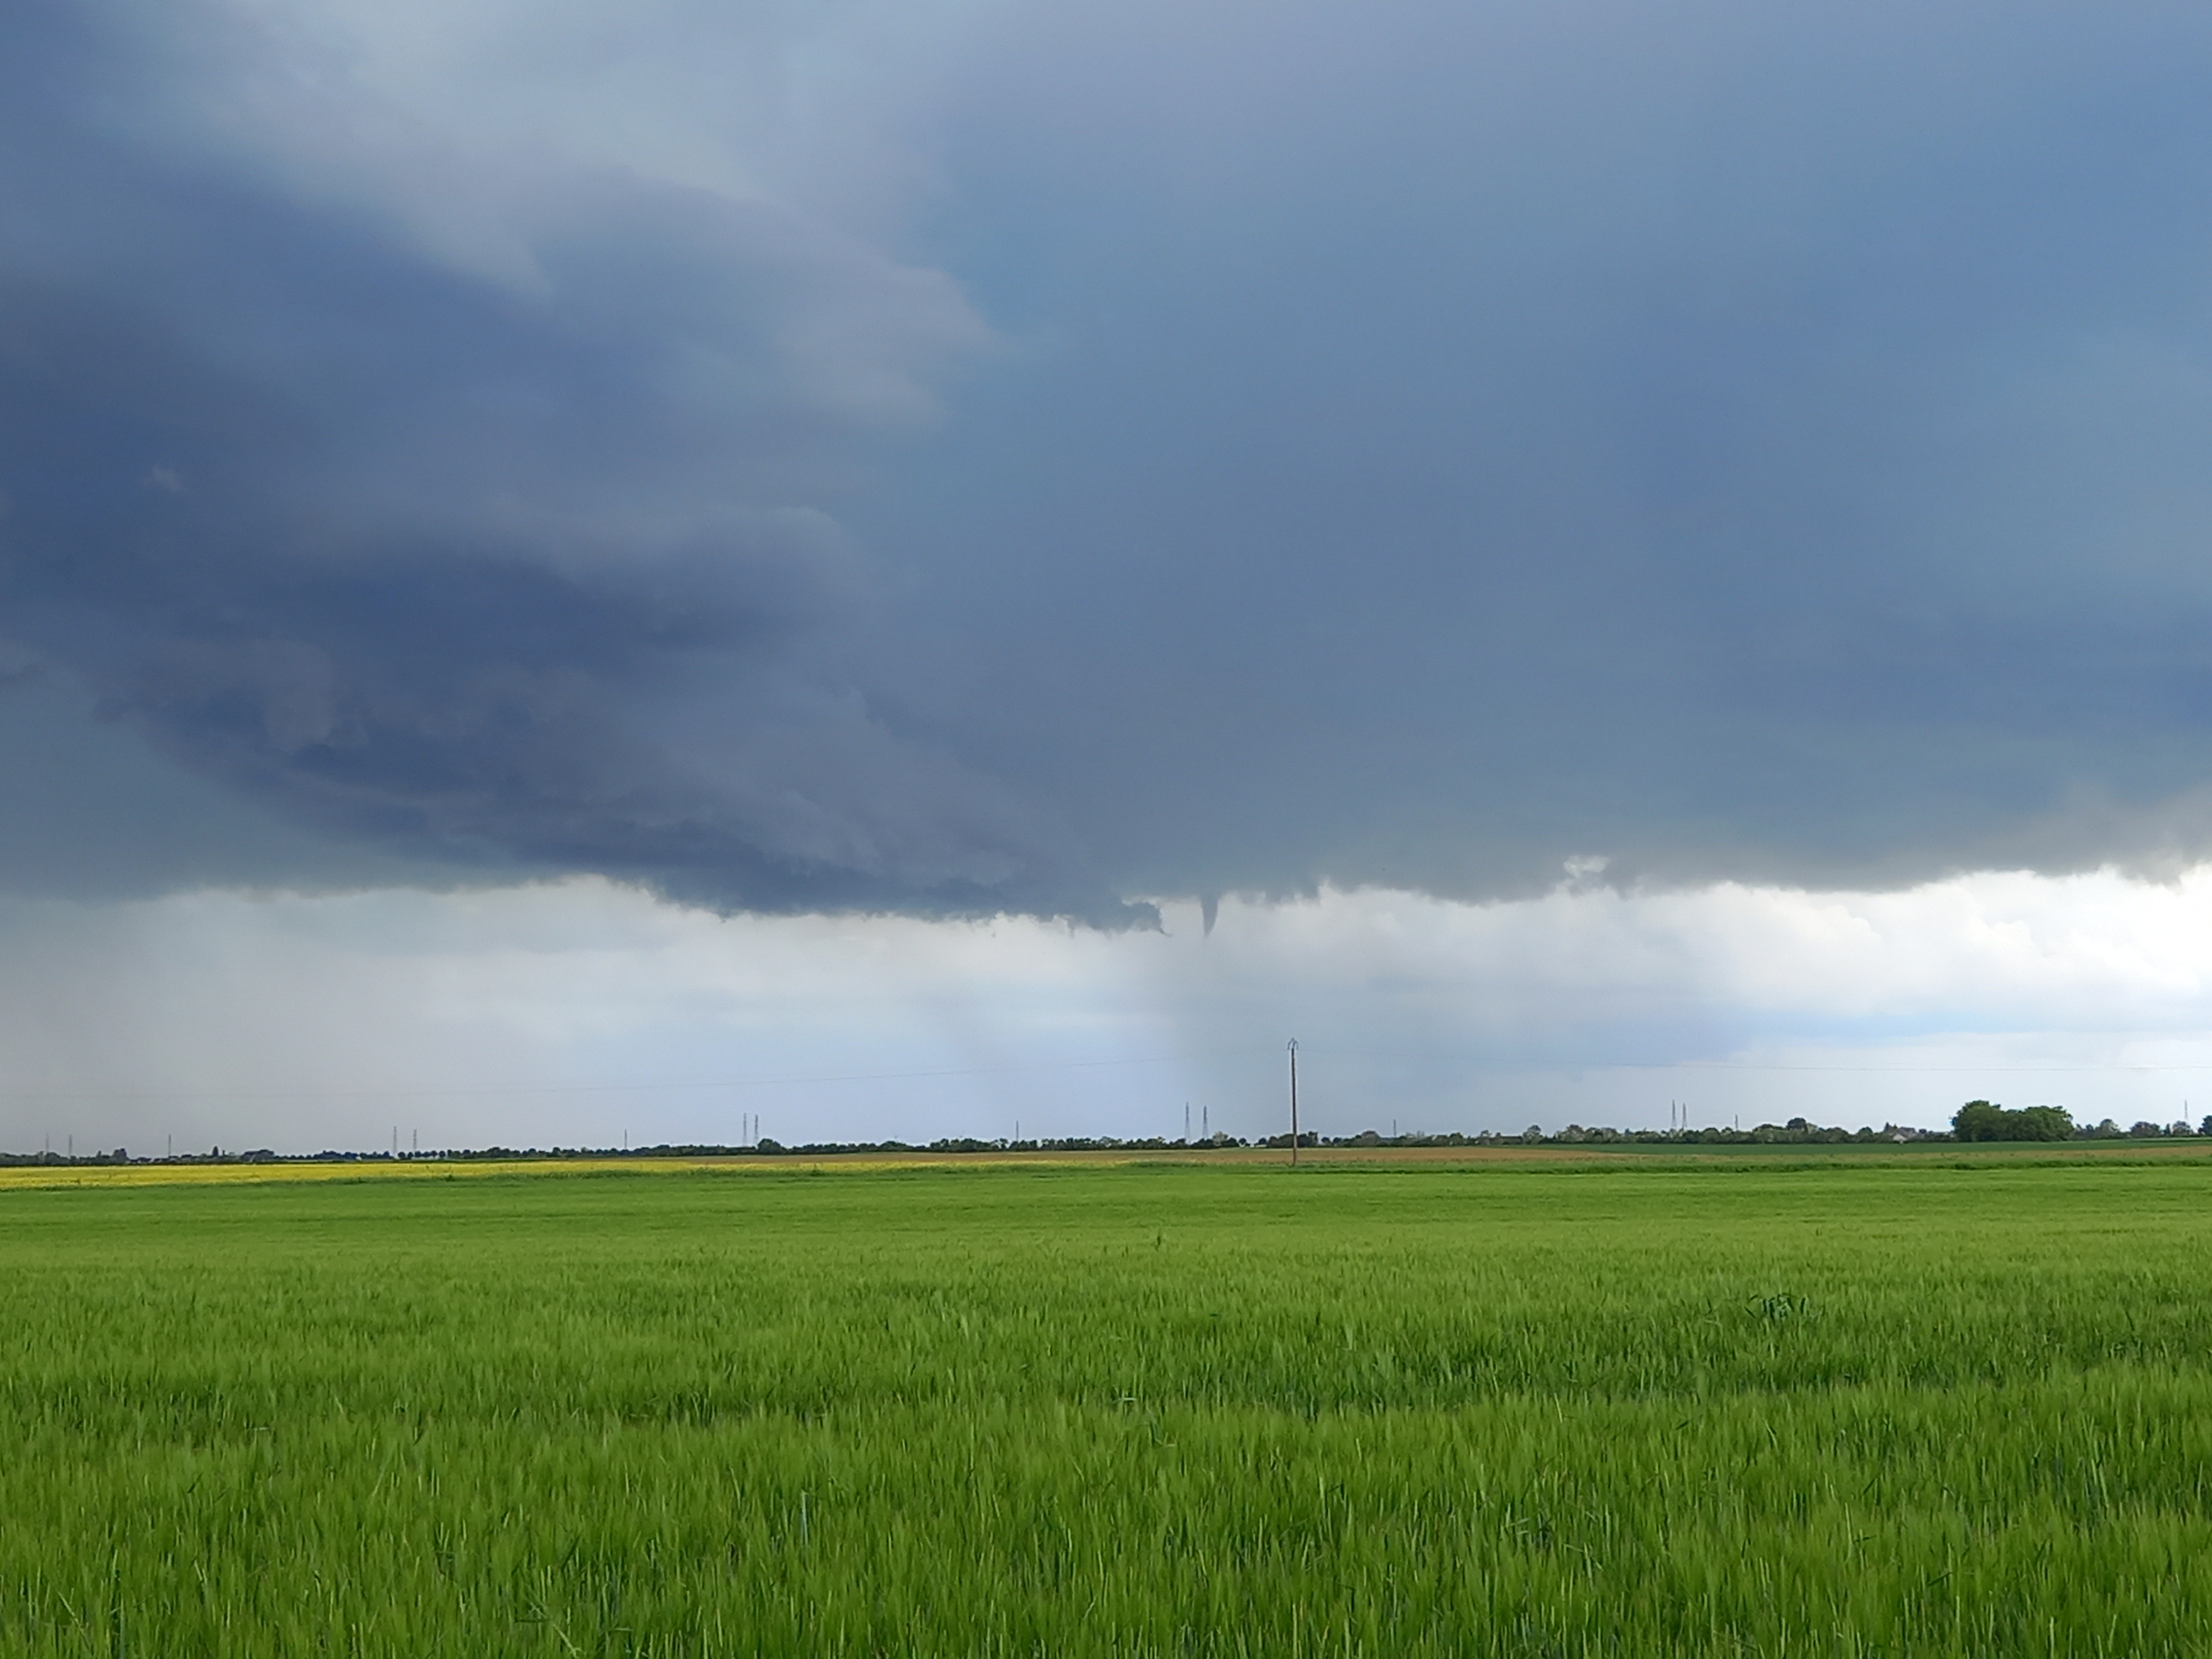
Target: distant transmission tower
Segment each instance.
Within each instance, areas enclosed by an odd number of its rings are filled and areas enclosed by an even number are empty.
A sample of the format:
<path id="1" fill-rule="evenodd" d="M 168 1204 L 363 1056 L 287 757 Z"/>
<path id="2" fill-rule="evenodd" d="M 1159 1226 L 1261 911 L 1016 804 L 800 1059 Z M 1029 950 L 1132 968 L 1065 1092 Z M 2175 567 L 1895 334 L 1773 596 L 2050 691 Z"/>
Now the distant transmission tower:
<path id="1" fill-rule="evenodd" d="M 1288 1043 L 1291 1127 L 1291 1164 L 1294 1167 L 1297 1161 L 1299 1139 L 1297 1071 L 1297 1040 L 1291 1039 Z"/>

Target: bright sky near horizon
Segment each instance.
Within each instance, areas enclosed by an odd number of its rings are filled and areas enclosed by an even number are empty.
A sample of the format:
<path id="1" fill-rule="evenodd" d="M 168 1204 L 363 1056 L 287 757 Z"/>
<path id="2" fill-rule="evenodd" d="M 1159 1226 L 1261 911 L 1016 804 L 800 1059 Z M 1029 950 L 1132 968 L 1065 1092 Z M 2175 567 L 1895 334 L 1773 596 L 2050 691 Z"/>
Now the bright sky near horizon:
<path id="1" fill-rule="evenodd" d="M 1183 1104 L 1243 1135 L 1277 1128 L 1283 1040 L 1300 1037 L 1319 1127 L 1467 1128 L 1781 1118 L 1936 1123 L 1970 1094 L 2130 1121 L 2212 1110 L 2212 14 L 2176 4 L 1878 3 L 1814 15 L 1723 0 L 1504 3 L 798 0 L 747 9 L 680 0 L 28 0 L 0 21 L 0 1144 L 356 1146 L 734 1139 L 752 1111 L 781 1139 L 1180 1133 Z"/>

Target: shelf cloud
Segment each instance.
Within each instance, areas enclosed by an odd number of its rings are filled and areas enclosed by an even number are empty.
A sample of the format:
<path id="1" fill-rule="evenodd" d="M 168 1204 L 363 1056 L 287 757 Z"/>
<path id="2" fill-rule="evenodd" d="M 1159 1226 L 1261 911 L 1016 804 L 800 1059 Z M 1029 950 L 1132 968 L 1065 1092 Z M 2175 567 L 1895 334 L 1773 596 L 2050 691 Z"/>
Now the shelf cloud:
<path id="1" fill-rule="evenodd" d="M 1390 888 L 1456 899 L 1713 882 L 1896 888 L 1961 869 L 2174 871 L 2212 848 L 2212 22 L 2191 8 L 1877 4 L 1822 17 L 1744 5 L 1066 4 L 561 5 L 30 0 L 0 16 L 0 748 L 18 805 L 0 807 L 0 885 L 45 894 L 610 878 L 716 910 L 1059 917 L 1146 926 L 1163 900 Z"/>

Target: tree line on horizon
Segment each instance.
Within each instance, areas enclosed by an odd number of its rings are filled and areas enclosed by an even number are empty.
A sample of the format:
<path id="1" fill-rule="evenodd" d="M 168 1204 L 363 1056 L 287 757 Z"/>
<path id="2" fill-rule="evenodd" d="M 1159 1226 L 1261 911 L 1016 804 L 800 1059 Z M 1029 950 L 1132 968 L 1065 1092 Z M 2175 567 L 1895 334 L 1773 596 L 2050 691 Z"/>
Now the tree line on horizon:
<path id="1" fill-rule="evenodd" d="M 1340 1137 L 1304 1131 L 1297 1137 L 1301 1149 L 1461 1148 L 1580 1146 L 1823 1146 L 1979 1142 L 2045 1142 L 2212 1137 L 2212 1114 L 2193 1128 L 2184 1121 L 2162 1125 L 2145 1120 L 2124 1128 L 2109 1117 L 2094 1125 L 2077 1125 L 2067 1108 L 2043 1105 L 2011 1109 L 1979 1098 L 1960 1106 L 1947 1130 L 1885 1123 L 1880 1130 L 1815 1125 L 1802 1116 L 1745 1129 L 1730 1126 L 1626 1130 L 1571 1123 L 1555 1133 L 1534 1124 L 1521 1132 L 1382 1133 L 1371 1128 Z M 396 1152 L 326 1150 L 310 1154 L 282 1154 L 267 1148 L 208 1151 L 133 1158 L 123 1147 L 78 1155 L 0 1152 L 0 1168 L 283 1163 L 399 1164 L 422 1162 L 835 1156 L 870 1154 L 1215 1151 L 1290 1148 L 1290 1133 L 1249 1139 L 1218 1133 L 1204 1139 L 1085 1137 L 996 1139 L 945 1137 L 929 1141 L 812 1142 L 787 1146 L 767 1136 L 748 1144 L 665 1143 L 635 1147 L 488 1147 Z"/>
<path id="2" fill-rule="evenodd" d="M 2142 1120 L 2124 1130 L 2109 1117 L 2094 1125 L 2076 1125 L 2067 1108 L 2045 1105 L 2008 1109 L 1984 1099 L 1966 1102 L 1953 1116 L 1952 1138 L 1960 1141 L 2040 1141 L 2212 1136 L 2212 1114 L 2204 1117 L 2194 1130 L 2182 1120 L 2164 1126 Z"/>

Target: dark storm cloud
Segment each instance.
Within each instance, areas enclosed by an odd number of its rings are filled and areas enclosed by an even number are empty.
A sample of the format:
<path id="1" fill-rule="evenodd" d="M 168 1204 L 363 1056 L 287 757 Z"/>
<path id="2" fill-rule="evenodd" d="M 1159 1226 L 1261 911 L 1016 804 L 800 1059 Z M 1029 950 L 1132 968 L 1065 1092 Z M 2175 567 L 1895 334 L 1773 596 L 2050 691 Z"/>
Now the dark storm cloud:
<path id="1" fill-rule="evenodd" d="M 820 512 L 748 503 L 840 465 L 836 447 L 927 399 L 904 363 L 975 344 L 981 332 L 944 280 L 909 271 L 761 208 L 605 177 L 556 178 L 562 200 L 536 218 L 520 289 L 381 233 L 361 214 L 314 210 L 216 168 L 143 154 L 89 121 L 110 65 L 56 27 L 32 44 L 73 70 L 15 117 L 52 152 L 9 178 L 15 229 L 0 338 L 8 634 L 173 758 L 332 836 L 427 861 L 520 872 L 599 869 L 717 905 L 1069 908 L 1108 916 L 1117 909 L 1046 814 L 882 729 L 852 685 L 808 659 L 878 601 L 875 580 Z M 148 815 L 149 856 L 158 862 L 163 826 Z M 459 258 L 507 258 L 491 237 Z"/>
<path id="2" fill-rule="evenodd" d="M 1881 8 L 1784 21 L 1745 9 L 1582 6 L 1510 14 L 1310 9 L 1214 82 L 1164 55 L 1087 66 L 961 131 L 954 166 L 968 186 L 941 231 L 945 258 L 996 269 L 975 292 L 993 316 L 1054 330 L 1053 371 L 1007 387 L 930 459 L 942 529 L 902 526 L 934 562 L 981 550 L 1000 621 L 1046 645 L 920 675 L 980 763 L 1049 791 L 1121 853 L 1124 880 L 1168 890 L 1384 879 L 1466 894 L 1552 882 L 1569 854 L 1608 856 L 1618 877 L 1888 882 L 1975 864 L 2151 862 L 2206 847 L 2212 347 L 2203 277 L 2212 250 L 2212 58 L 2203 20 L 2174 9 Z M 1073 654 L 1059 641 L 1077 626 L 1112 648 Z"/>
<path id="3" fill-rule="evenodd" d="M 514 90 L 495 51 L 462 93 L 396 90 L 337 8 L 17 10 L 0 27 L 0 693 L 58 731 L 78 690 L 173 769 L 151 794 L 218 788 L 273 828 L 225 865 L 149 805 L 139 856 L 178 879 L 343 879 L 346 870 L 602 871 L 726 908 L 1030 908 L 1108 919 L 1135 896 L 1388 881 L 1469 895 L 1548 884 L 1571 855 L 1632 879 L 1903 880 L 1954 866 L 2188 857 L 2208 845 L 2212 392 L 2203 275 L 2212 247 L 2212 64 L 2206 25 L 2183 9 L 1896 8 L 1784 21 L 1753 8 L 1244 8 L 945 13 L 938 55 L 901 94 L 871 14 L 823 10 L 811 82 L 734 137 L 692 65 L 787 60 L 684 6 L 635 14 L 626 103 L 547 94 L 552 125 L 486 129 Z M 817 106 L 913 198 L 902 214 L 863 211 L 853 161 L 800 161 Z M 25 788 L 97 810 L 101 763 L 24 736 Z M 726 174 L 639 137 L 659 124 L 735 152 Z M 10 836 L 13 882 L 69 883 Z M 514 77 L 559 53 L 512 22 Z M 571 41 L 562 88 L 599 86 Z"/>

